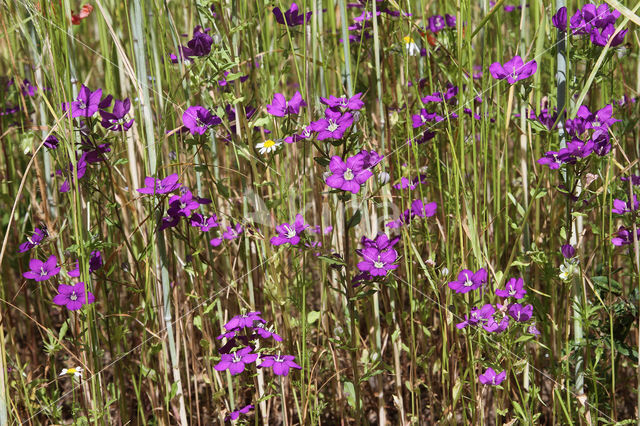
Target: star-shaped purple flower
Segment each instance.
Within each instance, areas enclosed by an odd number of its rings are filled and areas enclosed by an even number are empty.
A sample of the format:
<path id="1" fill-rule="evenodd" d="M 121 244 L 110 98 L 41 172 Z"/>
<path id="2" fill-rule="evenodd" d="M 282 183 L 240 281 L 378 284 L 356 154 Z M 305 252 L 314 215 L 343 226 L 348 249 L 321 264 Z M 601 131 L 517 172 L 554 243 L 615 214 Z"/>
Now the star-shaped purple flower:
<path id="1" fill-rule="evenodd" d="M 34 247 L 38 246 L 46 237 L 47 233 L 39 228 L 36 227 L 34 230 L 34 234 L 30 237 L 27 237 L 27 241 L 19 245 L 18 253 L 23 253 L 28 251 Z"/>
<path id="2" fill-rule="evenodd" d="M 534 60 L 524 63 L 520 56 L 515 56 L 514 58 L 502 65 L 500 63 L 496 62 L 490 65 L 489 70 L 495 79 L 507 79 L 510 85 L 518 81 L 525 79 L 533 75 L 537 69 L 537 62 Z"/>
<path id="3" fill-rule="evenodd" d="M 448 283 L 449 288 L 450 288 L 458 293 L 466 293 L 470 291 L 474 290 L 482 286 L 486 282 L 487 276 L 487 272 L 483 267 L 475 273 L 469 270 L 465 269 L 459 273 L 456 281 L 452 281 Z"/>
<path id="4" fill-rule="evenodd" d="M 98 110 L 101 107 L 102 89 L 98 89 L 93 92 L 83 84 L 75 101 L 63 104 L 63 111 L 67 111 L 70 106 L 72 118 L 83 117 L 92 117 Z M 108 96 L 109 104 L 111 99 Z"/>
<path id="5" fill-rule="evenodd" d="M 526 293 L 526 290 L 524 290 L 524 283 L 522 278 L 511 278 L 506 284 L 504 289 L 496 289 L 495 294 L 503 298 L 514 297 L 515 299 L 519 299 L 523 298 Z"/>
<path id="6" fill-rule="evenodd" d="M 258 354 L 251 353 L 251 347 L 246 347 L 231 354 L 222 354 L 220 362 L 213 367 L 217 371 L 224 371 L 228 369 L 232 375 L 236 375 L 242 373 L 245 369 L 246 364 L 254 363 L 258 357 Z"/>
<path id="7" fill-rule="evenodd" d="M 292 245 L 297 245 L 299 242 L 301 233 L 310 226 L 305 223 L 301 214 L 297 214 L 293 224 L 286 223 L 276 226 L 276 229 L 279 235 L 272 237 L 270 241 L 272 245 L 276 246 L 288 243 Z"/>
<path id="8" fill-rule="evenodd" d="M 325 110 L 325 118 L 310 123 L 310 129 L 318 133 L 317 138 L 318 142 L 327 139 L 338 139 L 342 138 L 347 129 L 353 124 L 353 117 L 351 113 L 347 112 L 343 114 L 332 110 L 330 107 Z"/>
<path id="9" fill-rule="evenodd" d="M 78 282 L 76 285 L 70 285 L 60 284 L 58 287 L 59 294 L 54 297 L 53 302 L 58 305 L 65 306 L 70 310 L 74 311 L 80 309 L 84 305 L 92 304 L 95 300 L 94 295 L 90 292 L 86 291 L 84 282 Z"/>
<path id="10" fill-rule="evenodd" d="M 30 271 L 24 272 L 22 277 L 29 279 L 33 279 L 38 282 L 47 280 L 52 277 L 58 274 L 61 268 L 57 264 L 57 259 L 55 255 L 51 255 L 46 261 L 42 261 L 38 259 L 30 259 L 29 264 Z"/>
<path id="11" fill-rule="evenodd" d="M 333 188 L 351 192 L 355 194 L 359 192 L 361 185 L 365 183 L 373 174 L 370 170 L 364 168 L 364 162 L 362 157 L 357 156 L 349 157 L 345 163 L 340 156 L 333 156 L 330 161 L 329 167 L 332 173 L 325 181 L 328 186 Z"/>
<path id="12" fill-rule="evenodd" d="M 342 108 L 346 110 L 359 110 L 364 107 L 364 103 L 361 99 L 362 93 L 360 92 L 351 97 L 341 97 L 339 98 L 331 95 L 327 98 L 320 97 L 320 102 L 325 105 L 333 109 Z"/>
<path id="13" fill-rule="evenodd" d="M 396 269 L 398 265 L 392 263 L 397 260 L 398 255 L 395 249 L 391 248 L 384 250 L 380 250 L 374 247 L 367 247 L 361 250 L 361 254 L 364 260 L 357 264 L 358 269 L 363 272 L 368 272 L 372 277 L 379 276 L 386 276 L 388 271 Z"/>
<path id="14" fill-rule="evenodd" d="M 185 127 L 189 130 L 192 135 L 198 134 L 202 135 L 207 131 L 209 127 L 217 125 L 223 121 L 217 116 L 212 114 L 209 110 L 202 106 L 197 105 L 189 107 L 183 114 L 182 120 Z"/>
<path id="15" fill-rule="evenodd" d="M 138 192 L 142 194 L 164 194 L 172 192 L 181 187 L 181 183 L 177 182 L 179 178 L 177 174 L 172 174 L 162 179 L 158 179 L 151 177 L 146 177 L 144 181 L 145 187 L 137 189 Z"/>
<path id="16" fill-rule="evenodd" d="M 306 103 L 303 99 L 299 91 L 297 91 L 289 101 L 287 101 L 283 94 L 277 93 L 275 94 L 272 103 L 267 105 L 267 112 L 273 116 L 282 117 L 286 115 L 295 114 L 295 115 L 299 114 L 300 108 L 308 105 Z"/>
<path id="17" fill-rule="evenodd" d="M 525 322 L 532 318 L 533 311 L 533 307 L 530 303 L 524 306 L 519 303 L 513 303 L 509 305 L 508 312 L 513 319 L 518 322 Z"/>
<path id="18" fill-rule="evenodd" d="M 496 386 L 501 384 L 506 378 L 506 370 L 501 371 L 503 372 L 498 373 L 490 367 L 484 372 L 484 373 L 478 376 L 478 380 L 483 384 Z"/>
<path id="19" fill-rule="evenodd" d="M 277 355 L 275 356 L 266 356 L 263 358 L 261 363 L 258 367 L 264 368 L 267 367 L 272 367 L 274 374 L 282 376 L 287 376 L 291 368 L 299 369 L 303 368 L 294 362 L 295 357 L 291 355 Z"/>
<path id="20" fill-rule="evenodd" d="M 102 118 L 101 124 L 105 129 L 113 131 L 127 131 L 132 126 L 134 119 L 126 121 L 125 116 L 129 112 L 131 105 L 130 99 L 126 98 L 124 101 L 120 100 L 115 100 L 112 112 L 108 112 L 100 109 L 100 114 Z"/>

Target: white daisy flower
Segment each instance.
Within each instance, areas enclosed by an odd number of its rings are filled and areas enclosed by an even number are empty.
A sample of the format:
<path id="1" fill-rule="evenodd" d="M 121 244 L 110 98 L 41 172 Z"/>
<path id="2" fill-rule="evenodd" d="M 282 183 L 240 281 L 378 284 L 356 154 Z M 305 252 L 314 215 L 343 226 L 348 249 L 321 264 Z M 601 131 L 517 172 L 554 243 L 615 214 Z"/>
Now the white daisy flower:
<path id="1" fill-rule="evenodd" d="M 414 41 L 412 37 L 408 36 L 407 36 L 403 38 L 404 42 L 409 55 L 410 56 L 416 56 L 420 54 L 420 50 L 416 43 Z"/>
<path id="2" fill-rule="evenodd" d="M 72 375 L 76 378 L 82 378 L 83 367 L 76 367 L 75 368 L 71 368 L 67 369 L 68 368 L 63 368 L 59 376 Z"/>
<path id="3" fill-rule="evenodd" d="M 273 152 L 277 149 L 277 147 L 281 145 L 283 143 L 280 141 L 275 141 L 270 139 L 263 142 L 256 144 L 256 148 L 258 149 L 260 154 L 263 154 Z"/>

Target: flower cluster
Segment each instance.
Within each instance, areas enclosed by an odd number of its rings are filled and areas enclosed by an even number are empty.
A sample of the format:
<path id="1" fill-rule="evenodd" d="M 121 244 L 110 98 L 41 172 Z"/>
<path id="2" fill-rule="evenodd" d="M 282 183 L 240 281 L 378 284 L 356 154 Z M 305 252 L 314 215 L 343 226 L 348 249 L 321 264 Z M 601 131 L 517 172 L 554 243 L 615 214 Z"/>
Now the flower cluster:
<path id="1" fill-rule="evenodd" d="M 628 30 L 622 30 L 615 35 L 616 21 L 621 14 L 617 9 L 610 10 L 606 3 L 597 6 L 594 4 L 590 3 L 583 6 L 582 9 L 578 9 L 570 19 L 569 26 L 572 35 L 581 36 L 588 35 L 592 44 L 598 46 L 606 46 L 608 42 L 613 47 L 620 45 L 623 41 Z M 554 26 L 562 31 L 566 31 L 567 27 L 567 11 L 566 7 L 561 7 L 552 18 L 552 22 Z"/>
<path id="2" fill-rule="evenodd" d="M 364 259 L 357 264 L 358 269 L 365 275 L 367 279 L 375 279 L 375 277 L 385 277 L 389 271 L 395 270 L 399 266 L 395 263 L 398 258 L 398 253 L 393 247 L 399 240 L 399 236 L 391 239 L 385 234 L 381 234 L 372 240 L 362 236 L 361 242 L 362 248 L 355 251 Z"/>

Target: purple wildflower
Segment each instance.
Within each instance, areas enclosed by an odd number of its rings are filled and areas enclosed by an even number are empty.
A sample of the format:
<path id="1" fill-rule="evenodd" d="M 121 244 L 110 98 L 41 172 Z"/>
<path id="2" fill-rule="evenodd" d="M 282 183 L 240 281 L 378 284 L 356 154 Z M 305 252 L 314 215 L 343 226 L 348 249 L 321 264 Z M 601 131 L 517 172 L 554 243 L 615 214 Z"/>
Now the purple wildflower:
<path id="1" fill-rule="evenodd" d="M 51 134 L 44 140 L 43 145 L 49 149 L 57 149 L 58 145 L 59 145 L 59 141 L 56 135 L 52 134 Z"/>
<path id="2" fill-rule="evenodd" d="M 202 135 L 207 131 L 209 127 L 217 125 L 221 123 L 221 119 L 217 116 L 212 114 L 209 110 L 202 106 L 197 105 L 189 107 L 183 114 L 182 120 L 185 127 L 189 130 L 192 135 L 198 134 Z"/>
<path id="3" fill-rule="evenodd" d="M 333 188 L 351 192 L 355 194 L 359 192 L 361 185 L 365 183 L 373 174 L 370 170 L 364 168 L 364 161 L 361 156 L 358 155 L 347 158 L 346 163 L 338 156 L 332 156 L 329 166 L 332 173 L 326 180 L 326 184 Z"/>
<path id="4" fill-rule="evenodd" d="M 392 263 L 397 260 L 398 255 L 395 249 L 391 248 L 383 250 L 373 247 L 366 247 L 361 252 L 364 259 L 356 265 L 361 272 L 367 272 L 372 276 L 386 276 L 388 271 L 396 269 L 398 265 Z"/>
<path id="5" fill-rule="evenodd" d="M 254 323 L 257 321 L 261 323 L 266 323 L 266 321 L 260 317 L 261 313 L 260 311 L 255 311 L 253 312 L 249 312 L 245 314 L 239 315 L 234 316 L 229 322 L 224 325 L 224 328 L 229 331 L 239 330 L 245 328 L 250 328 L 254 327 Z"/>
<path id="6" fill-rule="evenodd" d="M 599 127 L 609 128 L 613 124 L 622 120 L 612 118 L 613 112 L 613 107 L 610 103 L 593 114 L 585 105 L 580 106 L 576 114 L 576 116 L 584 120 L 586 125 L 586 129 L 593 128 L 601 128 Z"/>
<path id="7" fill-rule="evenodd" d="M 218 226 L 218 219 L 215 214 L 209 217 L 204 216 L 199 213 L 193 213 L 190 218 L 190 225 L 193 227 L 197 227 L 203 232 L 207 232 L 211 229 Z"/>
<path id="8" fill-rule="evenodd" d="M 265 327 L 264 323 L 260 322 L 258 322 L 253 328 L 253 329 L 257 334 L 259 336 L 264 339 L 271 338 L 279 342 L 283 341 L 282 337 L 270 330 Z"/>
<path id="9" fill-rule="evenodd" d="M 484 372 L 484 373 L 478 376 L 478 380 L 483 384 L 496 386 L 501 384 L 506 378 L 506 370 L 501 371 L 503 372 L 498 373 L 490 367 Z"/>
<path id="10" fill-rule="evenodd" d="M 58 292 L 59 294 L 54 297 L 53 302 L 58 305 L 67 307 L 68 309 L 73 311 L 78 310 L 84 305 L 92 304 L 95 300 L 94 295 L 90 292 L 86 291 L 84 282 L 78 282 L 76 285 L 70 285 L 60 284 L 58 287 Z"/>
<path id="11" fill-rule="evenodd" d="M 456 324 L 457 329 L 462 329 L 470 325 L 475 325 L 479 323 L 483 323 L 487 321 L 494 314 L 495 310 L 494 306 L 490 304 L 486 304 L 479 308 L 475 307 L 470 311 L 469 315 L 465 315 L 465 319 L 461 322 Z"/>
<path id="12" fill-rule="evenodd" d="M 553 26 L 562 31 L 566 31 L 567 23 L 567 8 L 563 6 L 562 8 L 558 9 L 558 11 L 554 14 L 552 18 L 552 22 Z"/>
<path id="13" fill-rule="evenodd" d="M 238 410 L 232 412 L 228 415 L 225 417 L 225 421 L 233 420 L 237 420 L 239 418 L 240 414 L 246 414 L 250 411 L 255 408 L 254 405 L 246 405 L 246 406 Z"/>
<path id="14" fill-rule="evenodd" d="M 112 112 L 108 112 L 100 109 L 100 114 L 102 118 L 101 124 L 105 129 L 113 131 L 127 131 L 132 126 L 134 119 L 127 121 L 125 117 L 128 113 L 130 109 L 131 103 L 129 98 L 127 98 L 123 101 L 119 100 L 115 100 Z"/>
<path id="15" fill-rule="evenodd" d="M 568 244 L 562 245 L 561 252 L 563 254 L 564 258 L 569 259 L 574 257 L 575 255 L 575 249 L 572 245 Z"/>
<path id="16" fill-rule="evenodd" d="M 413 128 L 417 128 L 422 126 L 427 123 L 435 121 L 437 123 L 443 121 L 444 117 L 441 116 L 436 113 L 430 113 L 425 109 L 421 109 L 420 114 L 412 115 L 412 124 Z"/>
<path id="17" fill-rule="evenodd" d="M 67 111 L 70 106 L 72 118 L 81 117 L 92 117 L 98 110 L 102 95 L 102 89 L 98 89 L 92 93 L 86 86 L 82 85 L 76 100 L 69 103 L 63 103 L 63 111 Z"/>
<path id="18" fill-rule="evenodd" d="M 474 290 L 482 286 L 486 282 L 487 276 L 487 272 L 483 267 L 475 273 L 469 270 L 465 269 L 459 273 L 456 281 L 452 281 L 448 283 L 449 288 L 450 288 L 458 293 L 466 293 L 470 291 Z"/>
<path id="19" fill-rule="evenodd" d="M 138 192 L 142 194 L 164 194 L 172 192 L 181 187 L 181 185 L 178 181 L 179 178 L 177 174 L 172 174 L 163 179 L 156 179 L 152 177 L 146 177 L 144 183 L 145 181 L 145 187 L 137 189 Z"/>
<path id="20" fill-rule="evenodd" d="M 246 347 L 231 354 L 222 354 L 220 362 L 213 367 L 217 371 L 224 371 L 228 369 L 232 375 L 236 375 L 242 373 L 245 369 L 246 364 L 254 363 L 258 357 L 258 354 L 251 353 L 251 347 Z"/>
<path id="21" fill-rule="evenodd" d="M 238 223 L 234 226 L 227 226 L 226 231 L 222 234 L 222 238 L 215 238 L 210 240 L 210 244 L 215 247 L 221 246 L 223 240 L 232 240 L 238 238 L 243 231 L 244 230 L 241 224 Z"/>
<path id="22" fill-rule="evenodd" d="M 516 321 L 521 322 L 525 322 L 529 320 L 532 316 L 533 312 L 533 307 L 530 303 L 525 306 L 518 303 L 514 303 L 509 305 L 508 312 L 511 317 Z"/>
<path id="23" fill-rule="evenodd" d="M 623 214 L 627 213 L 640 209 L 640 204 L 636 195 L 633 193 L 633 205 L 629 206 L 627 202 L 619 199 L 614 199 L 613 204 L 612 213 L 623 215 Z"/>
<path id="24" fill-rule="evenodd" d="M 22 277 L 29 279 L 33 279 L 38 282 L 46 280 L 58 274 L 61 268 L 57 264 L 57 259 L 55 255 L 51 255 L 46 261 L 42 261 L 38 259 L 30 259 L 29 264 L 30 271 L 24 272 Z"/>
<path id="25" fill-rule="evenodd" d="M 440 15 L 432 15 L 428 20 L 429 27 L 430 31 L 434 33 L 434 34 L 445 28 L 446 24 L 445 19 Z"/>
<path id="26" fill-rule="evenodd" d="M 273 116 L 282 117 L 286 115 L 295 114 L 295 115 L 299 114 L 300 108 L 308 105 L 306 103 L 303 99 L 299 91 L 296 91 L 293 97 L 288 102 L 283 94 L 277 93 L 275 94 L 272 103 L 267 105 L 267 112 Z"/>
<path id="27" fill-rule="evenodd" d="M 89 272 L 92 273 L 96 271 L 102 267 L 103 265 L 103 261 L 101 252 L 96 250 L 97 251 L 92 251 L 90 256 L 89 263 Z"/>
<path id="28" fill-rule="evenodd" d="M 299 10 L 297 5 L 295 2 L 283 13 L 279 7 L 274 7 L 273 12 L 276 20 L 279 24 L 286 25 L 290 27 L 293 27 L 308 23 L 312 13 L 311 11 L 304 14 L 299 14 Z"/>
<path id="29" fill-rule="evenodd" d="M 169 207 L 167 211 L 168 214 L 173 217 L 179 216 L 184 217 L 189 217 L 193 210 L 197 209 L 201 204 L 198 197 L 194 197 L 190 190 L 186 190 L 183 194 L 179 195 L 175 195 L 170 198 L 169 203 Z"/>
<path id="30" fill-rule="evenodd" d="M 46 231 L 36 227 L 34 230 L 34 234 L 30 237 L 27 237 L 27 241 L 19 245 L 18 253 L 24 253 L 37 246 L 45 239 L 47 235 Z"/>
<path id="31" fill-rule="evenodd" d="M 500 289 L 495 289 L 495 294 L 503 298 L 513 297 L 516 299 L 522 299 L 526 293 L 526 290 L 524 290 L 524 283 L 522 278 L 511 278 L 506 284 L 504 290 Z"/>
<path id="32" fill-rule="evenodd" d="M 317 138 L 318 142 L 329 138 L 338 139 L 342 138 L 347 129 L 353 124 L 353 117 L 351 113 L 347 112 L 343 114 L 339 113 L 328 108 L 325 111 L 325 118 L 310 123 L 310 129 L 318 133 Z"/>
<path id="33" fill-rule="evenodd" d="M 279 235 L 272 237 L 270 241 L 272 245 L 276 246 L 288 243 L 291 245 L 297 245 L 300 240 L 300 236 L 305 229 L 309 227 L 309 225 L 305 224 L 301 214 L 297 214 L 293 224 L 286 223 L 276 226 L 276 229 Z"/>
<path id="34" fill-rule="evenodd" d="M 516 56 L 502 65 L 497 62 L 490 65 L 489 69 L 494 79 L 507 79 L 510 85 L 518 81 L 525 79 L 533 75 L 537 69 L 537 62 L 534 60 L 524 63 L 520 56 Z"/>
<path id="35" fill-rule="evenodd" d="M 327 98 L 320 97 L 320 102 L 324 104 L 333 109 L 341 108 L 352 111 L 361 109 L 364 107 L 364 103 L 361 99 L 362 93 L 360 92 L 351 97 L 342 97 L 338 98 L 332 95 Z"/>
<path id="36" fill-rule="evenodd" d="M 287 376 L 291 368 L 299 369 L 303 368 L 294 362 L 295 357 L 291 355 L 264 356 L 261 363 L 258 367 L 265 368 L 270 366 L 273 370 L 274 374 L 282 376 Z"/>
<path id="37" fill-rule="evenodd" d="M 622 246 L 632 244 L 634 239 L 632 230 L 621 226 L 615 234 L 616 236 L 611 239 L 612 244 L 616 246 Z M 640 227 L 637 230 L 637 239 L 640 240 Z"/>

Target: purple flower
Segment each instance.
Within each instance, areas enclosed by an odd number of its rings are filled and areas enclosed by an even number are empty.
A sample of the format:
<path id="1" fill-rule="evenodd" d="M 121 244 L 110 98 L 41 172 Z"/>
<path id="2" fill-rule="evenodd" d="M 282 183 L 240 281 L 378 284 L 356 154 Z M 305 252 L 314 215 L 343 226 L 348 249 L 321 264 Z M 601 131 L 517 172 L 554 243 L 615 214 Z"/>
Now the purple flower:
<path id="1" fill-rule="evenodd" d="M 201 204 L 198 197 L 194 197 L 190 190 L 186 190 L 183 194 L 179 195 L 175 195 L 170 198 L 169 203 L 169 207 L 167 211 L 168 214 L 173 217 L 179 216 L 184 217 L 189 217 L 193 210 L 197 209 Z"/>
<path id="2" fill-rule="evenodd" d="M 49 149 L 57 149 L 58 145 L 59 145 L 59 141 L 56 135 L 52 134 L 47 137 L 43 143 L 43 145 Z"/>
<path id="3" fill-rule="evenodd" d="M 427 123 L 435 121 L 436 123 L 440 122 L 444 120 L 444 118 L 436 113 L 430 113 L 425 109 L 421 109 L 420 114 L 416 115 L 412 115 L 412 124 L 413 128 L 417 128 L 422 126 Z"/>
<path id="4" fill-rule="evenodd" d="M 360 92 L 351 97 L 342 97 L 338 98 L 332 95 L 327 98 L 320 97 L 320 102 L 324 104 L 333 109 L 341 108 L 352 111 L 361 109 L 364 107 L 364 103 L 361 99 L 362 93 Z"/>
<path id="5" fill-rule="evenodd" d="M 630 175 L 629 177 L 625 177 L 623 176 L 619 178 L 621 179 L 619 180 L 627 182 L 630 178 L 631 180 L 632 185 L 636 186 L 640 186 L 640 175 Z"/>
<path id="6" fill-rule="evenodd" d="M 564 258 L 569 259 L 574 257 L 575 255 L 575 249 L 572 245 L 568 244 L 562 245 L 561 252 L 563 254 Z"/>
<path id="7" fill-rule="evenodd" d="M 444 18 L 440 15 L 432 15 L 428 20 L 429 28 L 431 32 L 436 33 L 445 28 L 446 23 Z M 455 26 L 455 21 L 454 24 Z"/>
<path id="8" fill-rule="evenodd" d="M 613 204 L 612 213 L 623 215 L 623 214 L 631 212 L 640 208 L 640 204 L 636 195 L 633 193 L 633 206 L 629 207 L 627 202 L 619 199 L 614 199 Z"/>
<path id="9" fill-rule="evenodd" d="M 448 14 L 445 14 L 445 19 L 447 26 L 451 28 L 455 28 L 456 26 L 456 16 Z"/>
<path id="10" fill-rule="evenodd" d="M 259 336 L 264 339 L 271 338 L 279 342 L 283 341 L 282 337 L 270 330 L 265 327 L 264 323 L 260 322 L 258 322 L 253 328 L 253 329 L 257 334 Z"/>
<path id="11" fill-rule="evenodd" d="M 63 111 L 67 111 L 70 105 L 72 118 L 81 117 L 92 117 L 98 110 L 101 103 L 102 93 L 102 89 L 98 89 L 92 93 L 86 86 L 82 85 L 76 100 L 69 103 L 63 103 Z M 108 97 L 109 102 L 110 104 L 110 98 Z"/>
<path id="12" fill-rule="evenodd" d="M 234 226 L 227 226 L 226 231 L 222 234 L 222 238 L 215 238 L 210 240 L 210 244 L 215 247 L 220 246 L 223 240 L 232 240 L 238 238 L 243 231 L 244 230 L 241 224 L 238 223 Z"/>
<path id="13" fill-rule="evenodd" d="M 329 167 L 332 173 L 326 180 L 326 184 L 330 187 L 351 192 L 354 194 L 358 193 L 361 187 L 373 174 L 370 170 L 364 168 L 364 162 L 361 156 L 356 155 L 347 159 L 346 163 L 338 156 L 333 156 L 330 161 Z"/>
<path id="14" fill-rule="evenodd" d="M 527 328 L 527 332 L 530 334 L 538 336 L 541 334 L 539 330 L 537 329 L 536 324 L 532 324 Z"/>
<path id="15" fill-rule="evenodd" d="M 624 38 L 628 30 L 623 30 L 618 33 L 614 36 L 615 30 L 614 24 L 610 24 L 600 31 L 598 28 L 592 28 L 590 33 L 590 37 L 591 41 L 594 45 L 602 46 L 602 47 L 606 46 L 609 41 L 609 39 L 613 37 L 610 44 L 611 47 L 615 47 L 621 44 L 624 40 Z"/>
<path id="16" fill-rule="evenodd" d="M 254 363 L 258 357 L 258 354 L 251 353 L 251 347 L 246 347 L 231 354 L 222 354 L 220 362 L 213 367 L 217 371 L 223 371 L 228 369 L 232 375 L 236 375 L 242 373 L 245 369 L 246 364 Z"/>
<path id="17" fill-rule="evenodd" d="M 553 26 L 562 31 L 566 31 L 567 21 L 567 8 L 563 6 L 562 8 L 558 9 L 558 11 L 554 14 L 552 18 L 552 22 Z"/>
<path id="18" fill-rule="evenodd" d="M 34 234 L 30 237 L 27 237 L 27 241 L 19 245 L 18 253 L 23 253 L 28 251 L 34 247 L 38 246 L 46 237 L 48 235 L 47 232 L 36 227 L 34 230 Z"/>
<path id="19" fill-rule="evenodd" d="M 496 386 L 501 384 L 506 378 L 506 369 L 499 373 L 496 373 L 490 366 L 484 373 L 478 376 L 478 380 L 483 384 Z"/>
<path id="20" fill-rule="evenodd" d="M 509 317 L 502 312 L 502 307 L 500 304 L 497 305 L 499 309 L 497 312 L 500 312 L 501 318 L 500 322 L 497 322 L 493 315 L 487 319 L 487 320 L 482 326 L 485 331 L 490 332 L 500 333 L 504 331 L 508 327 L 509 323 Z"/>
<path id="21" fill-rule="evenodd" d="M 288 243 L 291 245 L 297 245 L 300 240 L 300 235 L 309 225 L 305 224 L 303 218 L 301 214 L 297 214 L 295 220 L 293 224 L 286 223 L 276 226 L 276 229 L 279 234 L 280 235 L 272 237 L 270 241 L 272 245 L 276 246 Z"/>
<path id="22" fill-rule="evenodd" d="M 207 232 L 211 229 L 218 226 L 218 219 L 215 214 L 209 217 L 206 217 L 201 214 L 197 213 L 193 213 L 190 218 L 190 225 L 193 227 L 198 227 L 203 232 Z"/>
<path id="23" fill-rule="evenodd" d="M 70 310 L 74 311 L 80 309 L 84 305 L 92 304 L 95 300 L 94 295 L 90 292 L 86 291 L 84 282 L 79 282 L 74 285 L 59 284 L 58 291 L 59 294 L 54 297 L 53 302 L 58 305 L 65 306 Z"/>
<path id="24" fill-rule="evenodd" d="M 483 267 L 475 273 L 469 270 L 465 269 L 459 273 L 456 281 L 452 281 L 448 283 L 449 288 L 450 288 L 458 293 L 466 293 L 470 291 L 474 290 L 482 286 L 486 282 L 487 276 L 487 272 Z"/>
<path id="25" fill-rule="evenodd" d="M 289 9 L 284 12 L 284 15 L 279 7 L 274 7 L 273 12 L 276 20 L 279 24 L 286 25 L 290 27 L 293 27 L 304 24 L 309 22 L 312 12 L 307 12 L 305 16 L 305 14 L 299 14 L 298 5 L 294 1 L 291 5 Z"/>
<path id="26" fill-rule="evenodd" d="M 183 48 L 182 52 L 185 58 L 189 59 L 192 57 L 202 57 L 207 55 L 210 53 L 213 42 L 213 38 L 206 33 L 210 30 L 201 31 L 201 27 L 195 27 L 192 39 L 188 41 L 187 48 Z"/>
<path id="27" fill-rule="evenodd" d="M 622 246 L 632 244 L 634 239 L 632 230 L 621 226 L 616 233 L 616 236 L 611 239 L 612 244 L 616 246 Z M 640 227 L 637 230 L 637 239 L 640 240 Z"/>
<path id="28" fill-rule="evenodd" d="M 485 304 L 480 308 L 475 307 L 470 311 L 469 315 L 465 315 L 465 319 L 461 322 L 456 324 L 457 329 L 462 329 L 469 325 L 475 325 L 479 323 L 483 323 L 490 319 L 494 313 L 495 309 L 493 305 L 489 304 Z"/>
<path id="29" fill-rule="evenodd" d="M 367 247 L 361 250 L 361 254 L 364 260 L 357 264 L 358 269 L 363 272 L 368 272 L 372 277 L 379 276 L 386 276 L 388 271 L 396 269 L 398 265 L 392 263 L 397 260 L 398 255 L 395 249 L 390 248 L 383 250 L 373 247 Z"/>
<path id="30" fill-rule="evenodd" d="M 246 414 L 250 411 L 255 408 L 254 405 L 246 405 L 246 406 L 238 410 L 232 412 L 227 416 L 225 417 L 225 421 L 233 420 L 237 420 L 239 418 L 240 414 Z"/>
<path id="31" fill-rule="evenodd" d="M 503 298 L 513 297 L 516 299 L 522 299 L 526 293 L 526 290 L 524 290 L 524 283 L 522 278 L 511 278 L 506 284 L 504 290 L 500 289 L 495 289 L 495 294 Z"/>
<path id="32" fill-rule="evenodd" d="M 299 115 L 300 108 L 307 105 L 303 99 L 299 91 L 296 92 L 290 101 L 286 101 L 286 99 L 283 94 L 277 93 L 275 94 L 272 103 L 267 105 L 267 112 L 273 116 L 282 117 L 286 115 L 292 114 Z"/>
<path id="33" fill-rule="evenodd" d="M 37 91 L 37 87 L 32 85 L 28 79 L 24 79 L 22 84 L 21 85 L 21 90 L 23 95 L 26 96 L 33 97 Z"/>
<path id="34" fill-rule="evenodd" d="M 318 142 L 329 138 L 338 139 L 342 138 L 347 129 L 353 124 L 353 117 L 351 113 L 347 112 L 343 114 L 332 110 L 329 108 L 325 110 L 325 118 L 310 123 L 310 129 L 318 133 L 317 138 Z"/>
<path id="35" fill-rule="evenodd" d="M 183 114 L 182 120 L 185 127 L 189 130 L 192 135 L 198 134 L 202 135 L 207 131 L 209 127 L 220 124 L 222 120 L 217 116 L 212 114 L 209 110 L 201 106 L 198 105 L 189 107 Z"/>
<path id="36" fill-rule="evenodd" d="M 108 112 L 100 109 L 100 114 L 102 118 L 101 124 L 105 129 L 113 131 L 127 131 L 132 126 L 134 119 L 126 121 L 125 116 L 129 112 L 131 104 L 130 99 L 128 97 L 123 101 L 119 100 L 115 100 L 112 112 Z"/>
<path id="37" fill-rule="evenodd" d="M 74 278 L 80 277 L 80 270 L 79 263 L 77 260 L 75 263 L 75 267 L 73 270 L 69 270 L 67 273 L 68 276 Z"/>
<path id="38" fill-rule="evenodd" d="M 269 367 L 273 369 L 274 374 L 282 376 L 287 376 L 291 368 L 301 369 L 301 366 L 294 362 L 295 357 L 291 355 L 286 355 L 282 356 L 278 355 L 276 356 L 266 356 L 263 358 L 261 363 L 258 367 L 264 368 Z"/>
<path id="39" fill-rule="evenodd" d="M 438 207 L 436 202 L 425 203 L 426 200 L 417 199 L 412 202 L 410 212 L 410 216 L 409 221 L 415 217 L 425 218 L 434 216 Z"/>
<path id="40" fill-rule="evenodd" d="M 507 79 L 510 85 L 518 81 L 525 79 L 533 75 L 537 69 L 537 62 L 534 60 L 524 63 L 520 56 L 515 56 L 514 58 L 502 65 L 498 62 L 492 63 L 489 69 L 494 79 Z"/>
<path id="41" fill-rule="evenodd" d="M 284 138 L 284 142 L 289 143 L 294 143 L 303 140 L 307 139 L 312 136 L 311 135 L 313 130 L 312 130 L 310 126 L 308 126 L 304 128 L 304 130 L 299 134 L 295 134 L 292 136 L 288 136 Z"/>
<path id="42" fill-rule="evenodd" d="M 533 307 L 530 303 L 524 306 L 518 303 L 513 303 L 509 305 L 508 312 L 511 317 L 518 322 L 525 322 L 529 320 L 532 316 L 533 312 Z"/>
<path id="43" fill-rule="evenodd" d="M 238 330 L 245 328 L 253 328 L 256 321 L 260 323 L 266 323 L 266 321 L 260 317 L 261 313 L 259 310 L 254 312 L 249 312 L 245 314 L 239 315 L 234 316 L 229 322 L 224 325 L 224 328 L 229 331 L 233 331 Z"/>
<path id="44" fill-rule="evenodd" d="M 103 266 L 103 261 L 102 256 L 100 251 L 92 251 L 90 256 L 89 263 L 89 272 L 92 273 L 98 270 L 99 269 Z"/>
<path id="45" fill-rule="evenodd" d="M 593 128 L 601 128 L 599 127 L 609 128 L 613 124 L 620 121 L 612 117 L 613 110 L 613 106 L 610 104 L 604 107 L 596 112 L 595 113 L 591 113 L 587 106 L 581 105 L 577 112 L 576 116 L 584 120 L 586 129 Z"/>
<path id="46" fill-rule="evenodd" d="M 179 188 L 182 184 L 178 182 L 178 174 L 172 174 L 163 179 L 156 179 L 152 177 L 145 177 L 145 187 L 137 189 L 138 192 L 142 194 L 164 194 L 172 192 Z"/>
<path id="47" fill-rule="evenodd" d="M 30 271 L 24 272 L 22 277 L 29 279 L 33 279 L 38 282 L 46 280 L 58 274 L 61 268 L 57 264 L 57 259 L 55 255 L 51 255 L 46 261 L 42 261 L 38 259 L 30 259 L 29 264 Z"/>

